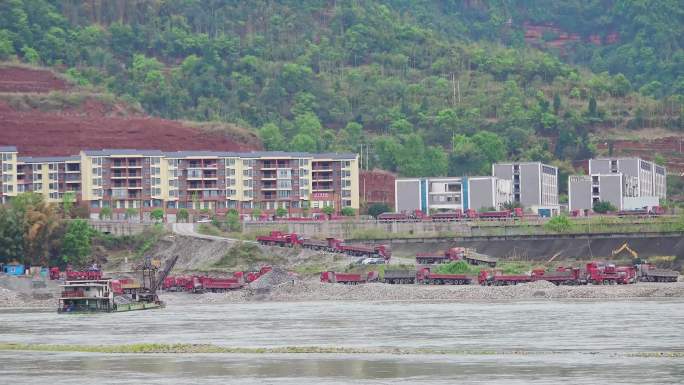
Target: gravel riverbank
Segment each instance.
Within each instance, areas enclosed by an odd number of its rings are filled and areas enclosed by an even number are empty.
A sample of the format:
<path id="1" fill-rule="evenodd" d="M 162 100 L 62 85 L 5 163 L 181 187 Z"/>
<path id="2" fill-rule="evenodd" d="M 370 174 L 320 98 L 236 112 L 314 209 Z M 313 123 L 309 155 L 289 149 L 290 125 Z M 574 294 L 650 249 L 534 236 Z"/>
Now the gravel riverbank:
<path id="1" fill-rule="evenodd" d="M 327 284 L 312 280 L 290 281 L 267 288 L 249 289 L 224 293 L 208 293 L 196 295 L 184 293 L 165 293 L 162 298 L 171 305 L 188 301 L 198 301 L 204 303 L 235 303 L 259 301 L 319 301 L 340 300 L 377 301 L 396 300 L 419 301 L 490 301 L 544 299 L 615 299 L 673 297 L 684 298 L 684 282 L 668 283 L 641 283 L 629 285 L 603 286 L 556 286 L 548 282 L 542 281 L 514 286 L 498 287 L 485 287 L 477 285 L 455 286 L 393 285 L 377 283 L 359 285 Z"/>

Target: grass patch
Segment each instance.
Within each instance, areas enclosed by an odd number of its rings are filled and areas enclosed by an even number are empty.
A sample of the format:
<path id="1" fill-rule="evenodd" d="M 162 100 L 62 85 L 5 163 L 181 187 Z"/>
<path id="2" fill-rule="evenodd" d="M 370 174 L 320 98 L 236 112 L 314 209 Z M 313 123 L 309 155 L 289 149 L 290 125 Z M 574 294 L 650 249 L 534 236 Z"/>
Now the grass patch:
<path id="1" fill-rule="evenodd" d="M 277 226 L 241 232 L 233 232 L 225 231 L 213 224 L 207 223 L 198 224 L 197 232 L 201 234 L 221 237 L 246 241 L 255 241 L 257 236 L 262 236 L 267 235 L 272 231 L 276 230 L 286 232 L 287 230 L 286 226 Z"/>
<path id="2" fill-rule="evenodd" d="M 212 265 L 213 267 L 224 268 L 230 268 L 238 266 L 250 266 L 259 263 L 284 263 L 284 258 L 276 256 L 264 255 L 258 245 L 253 243 L 238 242 L 230 248 L 224 256 Z"/>
<path id="3" fill-rule="evenodd" d="M 513 351 L 508 352 L 455 350 L 396 348 L 366 348 L 323 346 L 290 346 L 266 348 L 252 347 L 228 347 L 209 344 L 172 344 L 150 343 L 114 345 L 61 345 L 0 343 L 0 351 L 24 351 L 102 353 L 109 354 L 192 354 L 211 353 L 234 354 L 394 354 L 398 355 L 427 354 L 472 355 L 519 354 L 536 354 L 531 352 Z"/>
<path id="4" fill-rule="evenodd" d="M 378 272 L 379 278 L 381 281 L 384 277 L 385 270 L 415 270 L 417 266 L 410 264 L 386 265 L 366 265 L 350 264 L 345 268 L 345 272 L 351 273 L 366 274 L 371 271 Z"/>
<path id="5" fill-rule="evenodd" d="M 442 274 L 450 274 L 473 275 L 477 275 L 484 267 L 480 266 L 471 265 L 464 261 L 456 261 L 440 265 L 435 269 L 435 273 Z"/>

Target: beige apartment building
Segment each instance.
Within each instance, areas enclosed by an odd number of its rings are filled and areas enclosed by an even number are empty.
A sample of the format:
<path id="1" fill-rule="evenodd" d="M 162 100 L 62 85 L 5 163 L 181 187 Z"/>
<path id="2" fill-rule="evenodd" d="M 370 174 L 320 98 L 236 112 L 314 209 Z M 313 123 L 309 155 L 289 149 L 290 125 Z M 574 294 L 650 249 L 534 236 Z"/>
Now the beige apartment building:
<path id="1" fill-rule="evenodd" d="M 164 152 L 157 150 L 84 150 L 76 157 L 18 158 L 15 147 L 0 147 L 2 163 L 2 201 L 6 201 L 18 193 L 31 191 L 43 194 L 49 201 L 60 201 L 66 193 L 72 193 L 79 202 L 88 206 L 94 217 L 102 208 L 110 208 L 116 217 L 123 216 L 130 209 L 137 209 L 144 216 L 156 208 L 162 208 L 171 219 L 179 209 L 206 210 L 220 214 L 232 209 L 249 215 L 256 208 L 271 216 L 279 208 L 286 209 L 289 215 L 298 216 L 304 211 L 311 213 L 319 212 L 324 206 L 333 206 L 338 213 L 344 206 L 359 210 L 358 155 L 333 153 L 319 154 L 287 152 L 231 152 L 197 151 Z"/>

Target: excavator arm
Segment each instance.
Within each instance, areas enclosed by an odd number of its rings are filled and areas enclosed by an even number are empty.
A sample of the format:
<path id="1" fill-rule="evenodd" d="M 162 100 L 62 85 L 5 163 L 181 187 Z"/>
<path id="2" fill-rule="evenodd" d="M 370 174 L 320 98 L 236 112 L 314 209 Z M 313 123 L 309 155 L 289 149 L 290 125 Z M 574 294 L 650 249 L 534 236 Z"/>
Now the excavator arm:
<path id="1" fill-rule="evenodd" d="M 171 271 L 175 265 L 179 257 L 176 255 L 167 260 L 164 269 L 159 272 L 155 283 L 151 290 L 152 293 L 156 293 L 157 289 L 162 285 L 164 280 L 168 275 Z"/>
<path id="2" fill-rule="evenodd" d="M 632 249 L 627 245 L 629 244 L 625 242 L 621 247 L 612 251 L 612 256 L 614 257 L 624 251 L 626 251 L 630 253 L 634 260 L 638 259 L 638 253 Z"/>

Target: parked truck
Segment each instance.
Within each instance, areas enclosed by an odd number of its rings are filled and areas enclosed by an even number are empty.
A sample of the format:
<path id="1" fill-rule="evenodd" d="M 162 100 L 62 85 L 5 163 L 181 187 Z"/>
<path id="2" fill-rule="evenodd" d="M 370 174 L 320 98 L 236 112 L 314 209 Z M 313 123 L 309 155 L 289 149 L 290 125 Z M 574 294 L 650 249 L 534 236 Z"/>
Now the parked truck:
<path id="1" fill-rule="evenodd" d="M 384 283 L 393 284 L 412 284 L 416 282 L 416 277 L 417 271 L 410 269 L 396 269 L 392 270 L 385 270 L 383 280 Z"/>
<path id="2" fill-rule="evenodd" d="M 462 274 L 443 274 L 431 272 L 430 268 L 426 267 L 418 270 L 416 277 L 416 282 L 421 284 L 438 285 L 469 285 L 472 281 L 472 277 Z"/>
<path id="3" fill-rule="evenodd" d="M 301 243 L 301 240 L 298 234 L 292 233 L 284 233 L 280 231 L 271 231 L 269 235 L 261 236 L 256 237 L 257 242 L 262 245 L 274 246 L 287 247 L 293 247 Z"/>
<path id="4" fill-rule="evenodd" d="M 531 271 L 531 275 L 532 281 L 547 281 L 557 285 L 578 285 L 587 283 L 583 278 L 581 269 L 570 267 L 560 267 L 554 270 L 537 269 Z"/>
<path id="5" fill-rule="evenodd" d="M 595 261 L 587 263 L 585 271 L 586 277 L 587 282 L 593 284 L 602 284 L 606 285 L 611 284 L 617 284 L 618 280 L 620 280 L 620 275 L 617 271 L 615 265 L 613 264 L 602 262 L 597 262 Z"/>
<path id="6" fill-rule="evenodd" d="M 490 267 L 495 267 L 497 262 L 496 258 L 491 257 L 460 247 L 456 247 L 448 249 L 450 250 L 434 253 L 420 253 L 416 255 L 416 261 L 418 264 L 425 265 L 446 263 L 463 260 L 472 265 L 486 265 Z"/>
<path id="7" fill-rule="evenodd" d="M 668 269 L 658 268 L 652 264 L 646 263 L 642 263 L 637 265 L 636 266 L 636 276 L 638 281 L 645 282 L 675 282 L 678 280 L 679 274 L 677 271 Z"/>
<path id="8" fill-rule="evenodd" d="M 326 283 L 337 283 L 353 285 L 371 282 L 377 282 L 379 278 L 378 273 L 371 271 L 366 274 L 356 273 L 346 273 L 329 271 L 321 272 L 320 281 Z"/>
<path id="9" fill-rule="evenodd" d="M 520 283 L 524 283 L 531 282 L 533 279 L 531 275 L 527 274 L 505 274 L 500 270 L 481 270 L 478 276 L 478 282 L 480 285 L 491 286 L 502 286 L 515 285 Z"/>
<path id="10" fill-rule="evenodd" d="M 349 244 L 340 239 L 332 238 L 326 238 L 326 240 L 321 240 L 309 239 L 295 233 L 285 233 L 278 231 L 272 231 L 269 235 L 257 237 L 257 241 L 263 245 L 285 247 L 293 247 L 298 245 L 304 248 L 326 251 L 361 257 L 373 257 L 384 258 L 387 262 L 391 257 L 391 251 L 388 245 L 369 245 Z"/>

